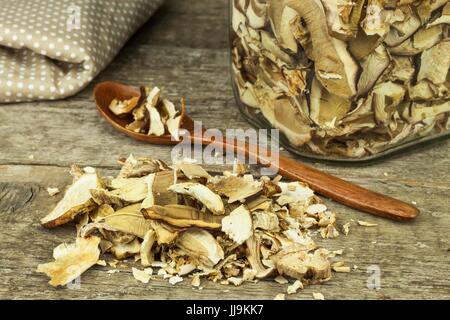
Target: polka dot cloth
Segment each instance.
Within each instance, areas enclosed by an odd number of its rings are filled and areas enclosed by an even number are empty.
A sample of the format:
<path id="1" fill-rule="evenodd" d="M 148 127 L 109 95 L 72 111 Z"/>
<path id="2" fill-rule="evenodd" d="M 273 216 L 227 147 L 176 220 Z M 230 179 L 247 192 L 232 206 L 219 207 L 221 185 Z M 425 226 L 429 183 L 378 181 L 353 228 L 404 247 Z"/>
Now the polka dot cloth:
<path id="1" fill-rule="evenodd" d="M 154 13 L 164 0 L 30 0 L 0 0 L 0 102 L 4 103 L 54 99 L 58 99 L 73 95 L 82 89 L 101 71 L 108 65 L 132 34 Z"/>

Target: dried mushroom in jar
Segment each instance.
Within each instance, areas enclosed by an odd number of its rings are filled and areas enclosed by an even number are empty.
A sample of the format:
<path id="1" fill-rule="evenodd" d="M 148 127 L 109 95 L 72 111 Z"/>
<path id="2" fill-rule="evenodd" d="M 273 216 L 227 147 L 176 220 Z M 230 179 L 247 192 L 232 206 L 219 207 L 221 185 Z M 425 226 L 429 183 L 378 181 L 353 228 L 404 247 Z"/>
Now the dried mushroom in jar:
<path id="1" fill-rule="evenodd" d="M 262 126 L 267 123 L 283 132 L 293 150 L 306 155 L 336 159 L 369 158 L 386 150 L 429 136 L 439 136 L 450 132 L 450 26 L 450 3 L 446 0 L 264 0 L 231 0 L 231 29 L 232 73 L 238 102 L 244 113 Z"/>

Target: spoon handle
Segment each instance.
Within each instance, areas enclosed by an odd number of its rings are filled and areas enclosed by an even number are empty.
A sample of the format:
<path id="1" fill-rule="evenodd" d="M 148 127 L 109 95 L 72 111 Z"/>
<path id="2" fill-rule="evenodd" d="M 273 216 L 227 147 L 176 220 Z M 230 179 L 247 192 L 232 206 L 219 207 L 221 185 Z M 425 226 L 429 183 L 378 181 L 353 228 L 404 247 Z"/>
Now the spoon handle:
<path id="1" fill-rule="evenodd" d="M 279 174 L 288 179 L 302 181 L 308 184 L 312 190 L 322 195 L 352 208 L 356 209 L 382 217 L 400 221 L 411 220 L 419 215 L 419 210 L 414 206 L 397 199 L 372 191 L 316 169 L 281 155 L 272 154 L 269 158 L 267 152 L 259 147 L 253 147 L 247 144 L 240 144 L 235 141 L 231 142 L 224 140 L 213 141 L 202 138 L 202 144 L 215 144 L 233 148 L 235 152 L 244 154 L 250 159 L 254 160 L 259 164 L 263 166 L 268 166 L 271 158 L 278 157 L 278 163 L 277 168 Z M 274 166 L 277 163 L 270 163 Z"/>
<path id="2" fill-rule="evenodd" d="M 279 161 L 279 171 L 282 176 L 294 180 L 300 180 L 306 182 L 315 191 L 320 194 L 350 207 L 379 216 L 396 220 L 409 220 L 418 216 L 419 210 L 414 206 L 396 199 L 364 188 L 326 173 L 300 163 L 286 157 L 280 156 Z"/>

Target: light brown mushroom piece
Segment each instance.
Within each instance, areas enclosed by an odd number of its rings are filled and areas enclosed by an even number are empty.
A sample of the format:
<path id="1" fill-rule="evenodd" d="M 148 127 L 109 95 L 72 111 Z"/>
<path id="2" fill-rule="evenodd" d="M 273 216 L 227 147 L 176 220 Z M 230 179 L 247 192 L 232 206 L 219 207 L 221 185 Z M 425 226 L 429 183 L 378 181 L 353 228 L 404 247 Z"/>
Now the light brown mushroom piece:
<path id="1" fill-rule="evenodd" d="M 437 44 L 431 48 L 423 52 L 421 56 L 421 65 L 417 76 L 417 80 L 420 81 L 426 79 L 430 81 L 436 85 L 442 84 L 446 81 L 447 77 L 450 67 L 450 38 Z"/>
<path id="2" fill-rule="evenodd" d="M 51 279 L 49 283 L 55 287 L 65 285 L 74 280 L 91 267 L 96 264 L 99 258 L 100 252 L 98 247 L 101 239 L 97 237 L 89 237 L 87 238 L 77 238 L 76 243 L 72 244 L 66 244 L 64 243 L 56 247 L 53 252 L 54 262 L 38 265 L 37 271 L 39 272 L 46 273 Z"/>
<path id="3" fill-rule="evenodd" d="M 254 196 L 262 191 L 263 187 L 262 182 L 254 181 L 253 178 L 233 176 L 229 176 L 219 179 L 216 183 L 212 183 L 208 186 L 215 192 L 228 198 L 228 203 L 233 203 L 239 201 L 243 201 L 248 198 Z"/>
<path id="4" fill-rule="evenodd" d="M 266 3 L 263 2 L 259 0 L 249 0 L 249 2 L 248 6 L 246 10 L 246 14 L 248 21 L 249 26 L 255 29 L 265 28 L 264 27 L 267 21 L 266 19 L 267 17 L 267 12 Z"/>
<path id="5" fill-rule="evenodd" d="M 102 183 L 95 171 L 92 173 L 88 173 L 84 172 L 75 180 L 71 186 L 69 186 L 63 198 L 50 213 L 41 220 L 42 225 L 47 228 L 54 228 L 74 220 L 76 216 L 85 213 L 87 213 L 95 209 L 97 205 L 92 198 L 90 190 L 93 189 L 102 187 Z"/>
<path id="6" fill-rule="evenodd" d="M 189 255 L 189 256 L 200 264 L 206 267 L 213 268 L 218 262 L 224 258 L 224 253 L 221 247 L 210 233 L 204 230 L 196 228 L 191 228 L 181 233 L 176 242 L 177 246 L 179 247 Z"/>
<path id="7" fill-rule="evenodd" d="M 330 263 L 320 250 L 317 250 L 312 254 L 305 251 L 292 249 L 288 248 L 280 252 L 272 257 L 278 271 L 282 275 L 286 275 L 299 280 L 314 283 L 318 283 L 329 280 L 331 277 L 331 267 Z"/>
<path id="8" fill-rule="evenodd" d="M 305 48 L 306 52 L 310 59 L 314 61 L 315 71 L 320 82 L 327 90 L 339 96 L 347 98 L 352 98 L 356 93 L 356 79 L 359 67 L 347 50 L 346 44 L 342 41 L 331 37 L 328 32 L 325 11 L 322 5 L 319 1 L 311 0 L 304 0 L 300 1 L 290 0 L 286 3 L 300 14 L 299 15 L 305 23 L 310 35 L 312 44 L 310 48 Z"/>
<path id="9" fill-rule="evenodd" d="M 188 182 L 184 183 L 180 183 L 172 185 L 167 189 L 178 194 L 188 195 L 192 197 L 201 203 L 207 208 L 215 215 L 223 215 L 225 212 L 224 206 L 222 200 L 219 195 L 216 194 L 208 188 L 200 183 L 195 183 Z"/>
<path id="10" fill-rule="evenodd" d="M 323 87 L 319 81 L 315 78 L 312 82 L 310 100 L 310 117 L 316 124 L 322 128 L 333 128 L 347 114 L 351 107 L 351 101 L 348 99 L 340 97 L 329 92 Z"/>
<path id="11" fill-rule="evenodd" d="M 146 218 L 151 219 L 161 220 L 171 225 L 183 228 L 196 226 L 196 227 L 212 229 L 221 229 L 221 217 L 210 214 L 189 206 L 173 204 L 174 205 L 158 206 L 154 206 L 143 210 L 143 214 Z"/>
<path id="12" fill-rule="evenodd" d="M 252 269 L 256 270 L 256 274 L 255 277 L 259 279 L 266 278 L 270 276 L 274 273 L 274 268 L 267 268 L 262 264 L 261 259 L 261 249 L 260 251 L 261 243 L 261 239 L 259 235 L 255 234 L 250 237 L 250 238 L 246 240 L 247 252 L 247 259 L 251 265 Z"/>
<path id="13" fill-rule="evenodd" d="M 379 78 L 390 64 L 390 58 L 388 52 L 384 46 L 380 45 L 370 54 L 361 61 L 362 72 L 359 79 L 357 86 L 358 92 L 358 96 L 362 96 L 368 93 L 373 87 Z"/>
<path id="14" fill-rule="evenodd" d="M 250 213 L 247 208 L 242 204 L 241 206 L 232 211 L 229 215 L 223 218 L 221 224 L 221 230 L 230 237 L 233 241 L 239 245 L 245 242 L 248 238 L 252 236 L 253 232 L 253 228 L 252 219 Z"/>

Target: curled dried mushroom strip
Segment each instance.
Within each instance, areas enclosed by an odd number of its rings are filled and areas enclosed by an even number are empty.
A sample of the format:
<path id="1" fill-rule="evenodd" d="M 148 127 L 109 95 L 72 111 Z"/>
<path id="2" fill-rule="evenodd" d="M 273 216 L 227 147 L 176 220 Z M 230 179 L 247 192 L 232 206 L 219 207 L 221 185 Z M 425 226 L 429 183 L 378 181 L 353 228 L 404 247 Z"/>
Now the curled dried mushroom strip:
<path id="1" fill-rule="evenodd" d="M 274 279 L 278 282 L 282 274 L 296 284 L 291 288 L 301 288 L 305 285 L 326 281 L 331 278 L 331 264 L 334 253 L 318 246 L 313 239 L 315 233 L 330 239 L 340 234 L 335 230 L 337 217 L 304 183 L 280 181 L 280 178 L 256 177 L 246 174 L 243 168 L 213 176 L 200 166 L 186 163 L 177 164 L 172 169 L 156 159 L 130 157 L 121 161 L 122 168 L 116 178 L 109 179 L 103 178 L 92 168 L 81 169 L 73 166 L 75 184 L 68 188 L 62 204 L 57 204 L 53 214 L 42 222 L 43 226 L 51 227 L 69 222 L 80 214 L 76 244 L 58 246 L 54 253 L 55 261 L 38 266 L 38 271 L 46 273 L 54 286 L 65 285 L 95 264 L 104 264 L 99 259 L 107 260 L 111 254 L 114 260 L 109 265 L 117 265 L 117 261 L 130 258 L 136 260 L 133 272 L 138 281 L 146 283 L 157 277 L 163 277 L 173 284 L 180 282 L 186 277 L 193 277 L 192 284 L 199 287 L 200 278 L 238 286 L 259 279 Z M 132 204 L 107 200 L 113 192 L 115 197 L 124 197 L 120 193 L 139 194 Z M 106 196 L 100 200 L 97 190 L 101 190 Z M 335 272 L 343 272 L 334 265 Z M 67 202 L 69 195 L 73 202 Z"/>
<path id="2" fill-rule="evenodd" d="M 310 153 L 334 157 L 363 158 L 426 135 L 436 135 L 448 131 L 450 99 L 449 89 L 450 47 L 450 7 L 447 0 L 392 1 L 376 0 L 282 0 L 250 1 L 232 0 L 232 70 L 238 98 L 254 117 L 263 117 L 274 127 L 280 129 L 292 145 Z M 259 109 L 261 115 L 250 109 Z M 419 104 L 420 116 L 416 112 Z"/>
<path id="3" fill-rule="evenodd" d="M 109 108 L 116 116 L 125 117 L 132 119 L 126 127 L 127 129 L 137 133 L 142 133 L 150 135 L 161 136 L 169 133 L 177 142 L 179 139 L 179 130 L 182 124 L 184 113 L 184 101 L 182 98 L 180 110 L 177 110 L 174 104 L 170 101 L 162 97 L 161 89 L 157 87 L 151 89 L 147 87 L 141 87 L 140 92 L 140 96 L 125 100 L 121 100 L 115 99 L 110 103 Z"/>

